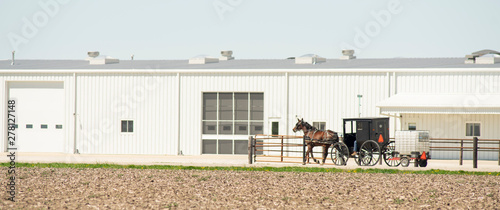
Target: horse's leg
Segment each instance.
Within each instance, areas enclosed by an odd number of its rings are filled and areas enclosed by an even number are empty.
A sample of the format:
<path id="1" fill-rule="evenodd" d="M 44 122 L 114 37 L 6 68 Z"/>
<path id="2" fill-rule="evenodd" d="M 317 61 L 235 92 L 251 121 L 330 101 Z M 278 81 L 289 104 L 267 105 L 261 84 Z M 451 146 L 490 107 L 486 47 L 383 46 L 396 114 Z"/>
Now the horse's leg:
<path id="1" fill-rule="evenodd" d="M 330 145 L 323 145 L 323 159 L 322 163 L 324 164 L 328 155 L 328 149 Z"/>
<path id="2" fill-rule="evenodd" d="M 311 144 L 311 148 L 310 151 L 311 157 L 315 163 L 320 164 L 320 161 L 316 159 L 315 158 L 313 154 L 313 149 L 315 145 L 313 144 Z"/>
<path id="3" fill-rule="evenodd" d="M 309 164 L 310 163 L 309 160 L 309 155 L 312 149 L 311 144 L 309 144 L 307 145 L 306 158 L 306 163 Z"/>

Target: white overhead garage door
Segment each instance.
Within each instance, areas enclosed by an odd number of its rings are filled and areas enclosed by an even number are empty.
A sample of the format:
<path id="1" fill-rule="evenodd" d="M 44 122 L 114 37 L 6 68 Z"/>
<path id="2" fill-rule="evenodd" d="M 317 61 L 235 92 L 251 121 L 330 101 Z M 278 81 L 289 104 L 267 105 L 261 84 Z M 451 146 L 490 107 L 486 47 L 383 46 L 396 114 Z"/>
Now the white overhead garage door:
<path id="1" fill-rule="evenodd" d="M 67 127 L 64 124 L 64 82 L 33 82 L 9 82 L 9 97 L 16 100 L 17 136 L 16 141 L 19 152 L 64 152 L 64 131 Z"/>

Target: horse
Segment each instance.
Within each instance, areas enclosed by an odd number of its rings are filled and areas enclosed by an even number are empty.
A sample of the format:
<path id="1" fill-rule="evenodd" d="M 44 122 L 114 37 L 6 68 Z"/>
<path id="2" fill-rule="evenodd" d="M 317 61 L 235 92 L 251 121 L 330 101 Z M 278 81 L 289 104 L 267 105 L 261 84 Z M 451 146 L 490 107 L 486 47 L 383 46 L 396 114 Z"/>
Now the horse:
<path id="1" fill-rule="evenodd" d="M 302 120 L 298 119 L 298 121 L 295 126 L 292 130 L 295 132 L 302 130 L 306 139 L 307 150 L 306 155 L 306 162 L 309 163 L 309 153 L 315 162 L 322 165 L 324 164 L 328 154 L 328 148 L 334 143 L 339 141 L 339 138 L 336 132 L 329 130 L 323 131 L 316 128 L 312 126 L 308 123 Z M 314 146 L 323 146 L 323 158 L 322 163 L 315 159 L 312 153 Z"/>

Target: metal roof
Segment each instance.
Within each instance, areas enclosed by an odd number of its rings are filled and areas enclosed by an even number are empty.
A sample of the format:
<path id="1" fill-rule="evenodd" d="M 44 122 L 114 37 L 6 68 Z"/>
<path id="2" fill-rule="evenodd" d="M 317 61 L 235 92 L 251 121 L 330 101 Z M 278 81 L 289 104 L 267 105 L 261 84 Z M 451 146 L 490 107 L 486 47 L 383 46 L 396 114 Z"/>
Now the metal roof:
<path id="1" fill-rule="evenodd" d="M 422 113 L 445 114 L 500 114 L 500 94 L 495 93 L 453 94 L 435 94 L 413 93 L 401 93 L 393 96 L 383 101 L 379 102 L 376 106 L 380 108 L 380 113 Z"/>
<path id="2" fill-rule="evenodd" d="M 436 68 L 441 69 L 471 69 L 475 68 L 486 69 L 500 69 L 500 63 L 480 65 L 478 64 L 464 64 L 464 58 L 393 58 L 389 59 L 354 59 L 350 60 L 328 59 L 323 63 L 312 65 L 299 65 L 295 64 L 293 59 L 247 59 L 239 59 L 201 65 L 189 65 L 187 60 L 120 60 L 118 64 L 95 65 L 90 65 L 89 61 L 81 60 L 16 60 L 15 65 L 10 65 L 12 60 L 0 60 L 0 69 L 6 70 L 13 69 L 52 69 L 56 70 L 61 69 L 67 70 L 78 69 L 118 69 L 122 70 L 145 69 L 196 69 L 200 70 L 207 69 L 249 70 L 256 69 L 344 69 L 394 69 L 405 68 L 432 69 Z"/>

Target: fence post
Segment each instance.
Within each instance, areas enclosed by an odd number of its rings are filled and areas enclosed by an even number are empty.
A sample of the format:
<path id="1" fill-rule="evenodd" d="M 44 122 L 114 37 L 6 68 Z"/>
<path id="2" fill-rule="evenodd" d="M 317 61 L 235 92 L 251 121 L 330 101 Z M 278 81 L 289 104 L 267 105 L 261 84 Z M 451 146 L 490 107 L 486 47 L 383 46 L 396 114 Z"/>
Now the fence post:
<path id="1" fill-rule="evenodd" d="M 253 162 L 257 162 L 256 157 L 257 157 L 256 144 L 256 138 L 251 138 L 253 139 L 252 143 L 253 151 L 252 149 L 253 155 Z"/>
<path id="2" fill-rule="evenodd" d="M 305 134 L 303 137 L 303 165 L 307 164 L 306 163 L 306 149 Z"/>
<path id="3" fill-rule="evenodd" d="M 283 162 L 283 157 L 284 153 L 283 155 L 284 144 L 283 146 L 284 141 L 283 143 L 284 139 L 282 135 L 281 137 L 281 162 Z"/>
<path id="4" fill-rule="evenodd" d="M 252 155 L 253 157 L 253 136 L 249 136 L 248 143 L 248 164 L 252 164 L 253 162 Z"/>
<path id="5" fill-rule="evenodd" d="M 460 156 L 459 165 L 463 165 L 463 150 L 464 142 L 465 141 L 461 140 L 460 152 Z"/>
<path id="6" fill-rule="evenodd" d="M 498 149 L 499 147 L 498 158 L 498 164 L 500 167 L 500 142 L 499 140 Z"/>
<path id="7" fill-rule="evenodd" d="M 478 152 L 478 139 L 479 138 L 475 137 L 473 139 L 473 168 L 477 168 L 477 164 Z"/>

